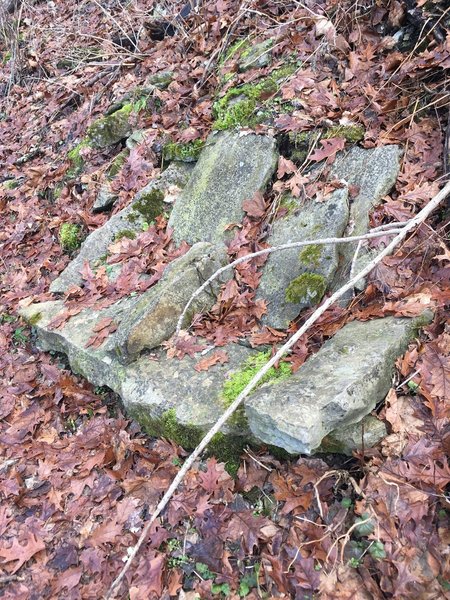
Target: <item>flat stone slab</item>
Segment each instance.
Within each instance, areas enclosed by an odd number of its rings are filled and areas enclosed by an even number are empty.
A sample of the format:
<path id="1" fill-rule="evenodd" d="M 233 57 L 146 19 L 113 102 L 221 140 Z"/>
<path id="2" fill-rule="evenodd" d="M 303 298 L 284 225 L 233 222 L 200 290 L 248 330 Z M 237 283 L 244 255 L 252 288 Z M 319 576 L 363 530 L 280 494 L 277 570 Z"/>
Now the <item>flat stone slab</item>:
<path id="1" fill-rule="evenodd" d="M 242 204 L 244 200 L 253 198 L 256 192 L 264 190 L 275 170 L 278 159 L 275 138 L 244 132 L 220 132 L 210 136 L 195 166 L 189 182 L 175 203 L 168 225 L 174 229 L 174 237 L 177 243 L 184 241 L 190 244 L 200 241 L 207 241 L 218 244 L 224 241 L 226 236 L 225 230 L 228 225 L 241 222 L 244 215 Z"/>
<path id="2" fill-rule="evenodd" d="M 372 410 L 378 402 L 382 402 L 390 387 L 396 358 L 403 354 L 409 341 L 416 334 L 416 327 L 424 321 L 423 317 L 413 319 L 389 317 L 365 322 L 351 322 L 339 331 L 291 377 L 284 381 L 264 384 L 244 403 L 250 428 L 255 437 L 263 442 L 280 447 L 291 453 L 312 453 L 318 449 L 323 439 L 332 431 L 358 422 Z"/>
<path id="3" fill-rule="evenodd" d="M 268 312 L 262 319 L 263 324 L 280 329 L 286 329 L 303 308 L 311 306 L 319 302 L 322 296 L 313 290 L 305 289 L 305 293 L 294 300 L 286 298 L 286 291 L 293 280 L 303 274 L 312 273 L 323 277 L 324 291 L 332 280 L 338 265 L 338 245 L 312 245 L 303 247 L 289 249 L 271 254 L 263 268 L 263 272 L 257 292 L 257 298 L 267 300 Z M 276 221 L 267 242 L 272 247 L 293 242 L 311 240 L 326 237 L 341 237 L 347 224 L 349 215 L 347 188 L 337 190 L 324 202 L 309 201 L 299 204 L 295 209 L 296 198 L 287 198 L 292 211 L 289 215 Z"/>
<path id="4" fill-rule="evenodd" d="M 172 186 L 184 187 L 192 171 L 192 166 L 182 163 L 172 163 L 159 177 L 153 180 L 137 194 L 129 206 L 111 217 L 104 225 L 90 234 L 82 244 L 78 254 L 69 264 L 66 268 L 50 285 L 50 291 L 64 293 L 71 285 L 79 285 L 83 282 L 80 272 L 87 261 L 93 270 L 99 260 L 107 254 L 108 247 L 114 240 L 117 234 L 126 230 L 136 233 L 141 232 L 145 219 L 135 208 L 142 198 L 155 190 L 165 192 Z"/>
<path id="5" fill-rule="evenodd" d="M 331 169 L 331 176 L 344 181 L 349 185 L 356 186 L 360 190 L 351 201 L 349 225 L 345 235 L 363 235 L 368 231 L 370 211 L 381 202 L 382 198 L 390 191 L 395 184 L 400 170 L 400 162 L 403 152 L 402 147 L 395 145 L 388 145 L 372 149 L 365 149 L 355 146 L 348 152 L 339 153 L 336 160 Z M 340 288 L 348 277 L 352 260 L 357 246 L 357 242 L 340 245 L 339 250 L 341 265 L 337 272 L 333 289 Z M 364 247 L 362 247 L 355 265 L 355 272 L 361 270 L 370 260 L 370 255 Z"/>
<path id="6" fill-rule="evenodd" d="M 151 356 L 144 354 L 127 366 L 114 357 L 112 350 L 114 343 L 107 340 L 100 348 L 85 347 L 99 316 L 93 311 L 85 311 L 73 317 L 60 330 L 50 329 L 48 324 L 63 308 L 63 302 L 59 300 L 22 307 L 20 313 L 26 319 L 38 320 L 34 323 L 40 348 L 45 351 L 52 350 L 66 354 L 73 372 L 84 375 L 93 385 L 108 387 L 120 395 L 126 409 L 149 433 L 154 434 L 158 429 L 158 422 L 170 411 L 174 411 L 175 422 L 182 427 L 194 427 L 205 433 L 225 410 L 220 394 L 225 380 L 240 367 L 254 350 L 235 344 L 221 348 L 228 354 L 229 362 L 212 366 L 206 371 L 199 372 L 193 369 L 199 360 L 208 356 L 197 353 L 194 358 L 168 359 L 164 351 L 158 350 Z M 223 432 L 249 438 L 249 431 L 231 424 Z M 131 309 L 130 298 L 121 302 L 120 312 L 123 316 Z M 102 312 L 102 317 L 108 314 L 112 307 Z M 115 314 L 119 314 L 119 307 L 114 305 Z"/>

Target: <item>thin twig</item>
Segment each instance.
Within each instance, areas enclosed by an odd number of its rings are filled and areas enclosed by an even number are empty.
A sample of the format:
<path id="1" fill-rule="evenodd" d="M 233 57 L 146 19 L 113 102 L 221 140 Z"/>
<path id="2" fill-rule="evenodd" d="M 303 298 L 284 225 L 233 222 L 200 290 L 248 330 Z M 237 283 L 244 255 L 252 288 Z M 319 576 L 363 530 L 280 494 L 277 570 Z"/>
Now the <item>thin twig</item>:
<path id="1" fill-rule="evenodd" d="M 362 244 L 362 240 L 359 240 L 359 241 L 352 260 L 350 272 L 350 278 L 354 277 L 354 273 L 356 266 L 357 260 Z"/>
<path id="2" fill-rule="evenodd" d="M 321 304 L 299 329 L 253 377 L 244 389 L 225 411 L 187 459 L 158 504 L 151 517 L 144 527 L 136 544 L 132 549 L 123 567 L 106 594 L 105 600 L 111 600 L 115 595 L 125 576 L 148 535 L 150 528 L 165 508 L 173 495 L 196 460 L 206 448 L 214 436 L 222 427 L 267 373 L 305 333 L 319 319 L 323 313 L 358 282 L 362 278 L 369 274 L 374 267 L 385 257 L 391 254 L 409 233 L 422 223 L 441 203 L 450 193 L 450 181 L 430 201 L 416 216 L 409 221 L 389 244 L 363 269 Z"/>
<path id="3" fill-rule="evenodd" d="M 389 224 L 385 230 L 381 230 L 382 227 L 360 236 L 351 236 L 343 238 L 318 238 L 320 239 L 293 242 L 260 250 L 256 252 L 245 255 L 224 266 L 219 269 L 193 293 L 178 320 L 175 335 L 178 335 L 182 327 L 183 322 L 187 312 L 193 301 L 218 277 L 226 271 L 250 259 L 283 250 L 310 245 L 322 245 L 348 243 L 356 241 L 375 238 L 400 232 L 402 227 L 407 225 L 408 221 L 404 223 Z M 395 224 L 395 228 L 391 227 Z"/>

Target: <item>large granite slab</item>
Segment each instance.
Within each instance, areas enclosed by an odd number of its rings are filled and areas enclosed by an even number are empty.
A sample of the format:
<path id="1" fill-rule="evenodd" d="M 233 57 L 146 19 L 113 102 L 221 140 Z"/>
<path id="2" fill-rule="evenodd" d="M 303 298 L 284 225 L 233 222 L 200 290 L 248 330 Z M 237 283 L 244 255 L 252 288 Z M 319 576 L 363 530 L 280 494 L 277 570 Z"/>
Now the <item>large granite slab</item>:
<path id="1" fill-rule="evenodd" d="M 200 241 L 209 241 L 215 243 L 222 243 L 226 237 L 225 229 L 228 225 L 241 222 L 244 215 L 242 205 L 243 201 L 254 197 L 255 193 L 265 189 L 276 168 L 278 155 L 274 138 L 246 132 L 221 132 L 210 135 L 187 185 L 176 202 L 168 224 L 174 229 L 174 237 L 178 244 L 184 240 L 190 244 Z"/>
<path id="2" fill-rule="evenodd" d="M 275 328 L 286 329 L 291 321 L 299 314 L 300 310 L 318 303 L 329 284 L 332 280 L 338 265 L 338 245 L 313 245 L 284 250 L 271 254 L 263 268 L 263 272 L 257 293 L 257 298 L 266 300 L 269 312 L 261 318 L 264 324 Z M 349 213 L 347 188 L 337 190 L 324 202 L 319 203 L 312 200 L 300 202 L 293 198 L 286 200 L 291 208 L 291 214 L 274 222 L 271 234 L 267 241 L 273 247 L 293 242 L 317 239 L 323 237 L 341 237 L 347 224 Z M 321 293 L 313 286 L 306 285 L 294 299 L 287 291 L 294 280 L 303 274 L 305 278 L 309 274 L 317 275 L 322 279 L 310 278 L 323 284 Z"/>

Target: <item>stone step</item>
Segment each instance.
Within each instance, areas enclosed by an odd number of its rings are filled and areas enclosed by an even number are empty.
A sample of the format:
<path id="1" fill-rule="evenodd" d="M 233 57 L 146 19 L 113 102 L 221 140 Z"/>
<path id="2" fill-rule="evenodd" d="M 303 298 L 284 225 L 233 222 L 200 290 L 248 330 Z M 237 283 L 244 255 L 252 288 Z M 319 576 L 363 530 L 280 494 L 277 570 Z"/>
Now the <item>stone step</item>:
<path id="1" fill-rule="evenodd" d="M 377 403 L 382 402 L 391 386 L 395 360 L 404 353 L 410 340 L 414 337 L 419 326 L 430 319 L 426 316 L 411 319 L 388 317 L 365 322 L 354 321 L 346 325 L 332 338 L 293 375 L 285 381 L 263 384 L 246 402 L 246 411 L 250 428 L 254 436 L 263 442 L 282 448 L 291 453 L 312 453 L 318 449 L 323 439 L 332 431 L 358 422 L 373 410 Z"/>

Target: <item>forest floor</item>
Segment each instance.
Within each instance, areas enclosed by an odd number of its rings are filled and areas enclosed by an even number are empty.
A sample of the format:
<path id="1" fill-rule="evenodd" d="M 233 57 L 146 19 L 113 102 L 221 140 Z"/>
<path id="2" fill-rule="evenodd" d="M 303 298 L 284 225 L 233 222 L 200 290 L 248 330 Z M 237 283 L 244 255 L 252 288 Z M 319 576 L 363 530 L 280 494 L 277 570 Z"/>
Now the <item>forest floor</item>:
<path id="1" fill-rule="evenodd" d="M 132 151 L 114 183 L 119 197 L 115 212 L 124 206 L 161 167 L 158 147 L 167 139 L 184 143 L 205 139 L 213 126 L 213 103 L 233 85 L 251 83 L 268 74 L 268 67 L 240 72 L 229 50 L 238 39 L 274 39 L 272 68 L 284 66 L 289 56 L 298 66 L 277 89 L 277 113 L 270 123 L 255 124 L 256 131 L 280 134 L 307 131 L 325 124 L 356 123 L 363 126 L 365 148 L 396 142 L 405 148 L 397 187 L 372 214 L 371 225 L 407 220 L 425 206 L 447 179 L 449 149 L 445 145 L 449 111 L 450 21 L 445 2 L 397 2 L 219 0 L 208 2 L 182 20 L 171 19 L 174 28 L 164 38 L 151 16 L 152 0 L 118 1 L 43 2 L 37 1 L 0 4 L 0 274 L 0 597 L 7 599 L 96 599 L 105 596 L 152 512 L 188 453 L 169 440 L 149 438 L 123 414 L 113 395 L 70 373 L 62 357 L 38 351 L 32 329 L 17 317 L 18 301 L 31 297 L 37 301 L 50 300 L 49 283 L 71 260 L 59 244 L 58 231 L 62 223 L 76 223 L 86 234 L 105 223 L 107 216 L 90 212 L 100 178 L 119 148 L 114 147 L 87 153 L 85 170 L 78 177 L 67 177 L 71 164 L 66 154 L 81 140 L 89 124 L 104 113 L 113 102 L 142 83 L 149 74 L 172 69 L 175 77 L 167 89 L 155 92 L 152 110 L 141 111 L 134 126 L 151 130 L 146 142 Z M 414 316 L 431 307 L 435 318 L 398 362 L 396 376 L 384 405 L 376 411 L 390 431 L 379 447 L 339 458 L 331 455 L 283 459 L 263 450 L 247 449 L 233 478 L 214 457 L 198 461 L 180 486 L 127 573 L 118 597 L 131 599 L 166 598 L 425 599 L 450 598 L 449 505 L 449 369 L 450 337 L 445 310 L 449 300 L 449 252 L 444 243 L 448 214 L 443 206 L 372 272 L 366 288 L 347 308 L 331 307 L 297 345 L 290 359 L 294 369 L 350 319 L 366 320 L 387 315 Z M 201 334 L 220 347 L 243 332 L 256 343 L 278 343 L 297 330 L 311 312 L 306 310 L 285 334 L 259 327 L 260 307 L 253 301 L 258 264 L 237 271 L 233 293 L 221 298 L 211 312 L 196 319 L 189 340 Z M 233 241 L 236 257 L 262 247 L 262 222 L 274 198 L 266 197 Z M 281 158 L 274 190 L 313 195 L 300 168 L 291 160 Z M 332 156 L 339 145 L 324 142 L 309 155 L 310 162 Z M 182 2 L 169 2 L 174 16 L 182 7 Z"/>

